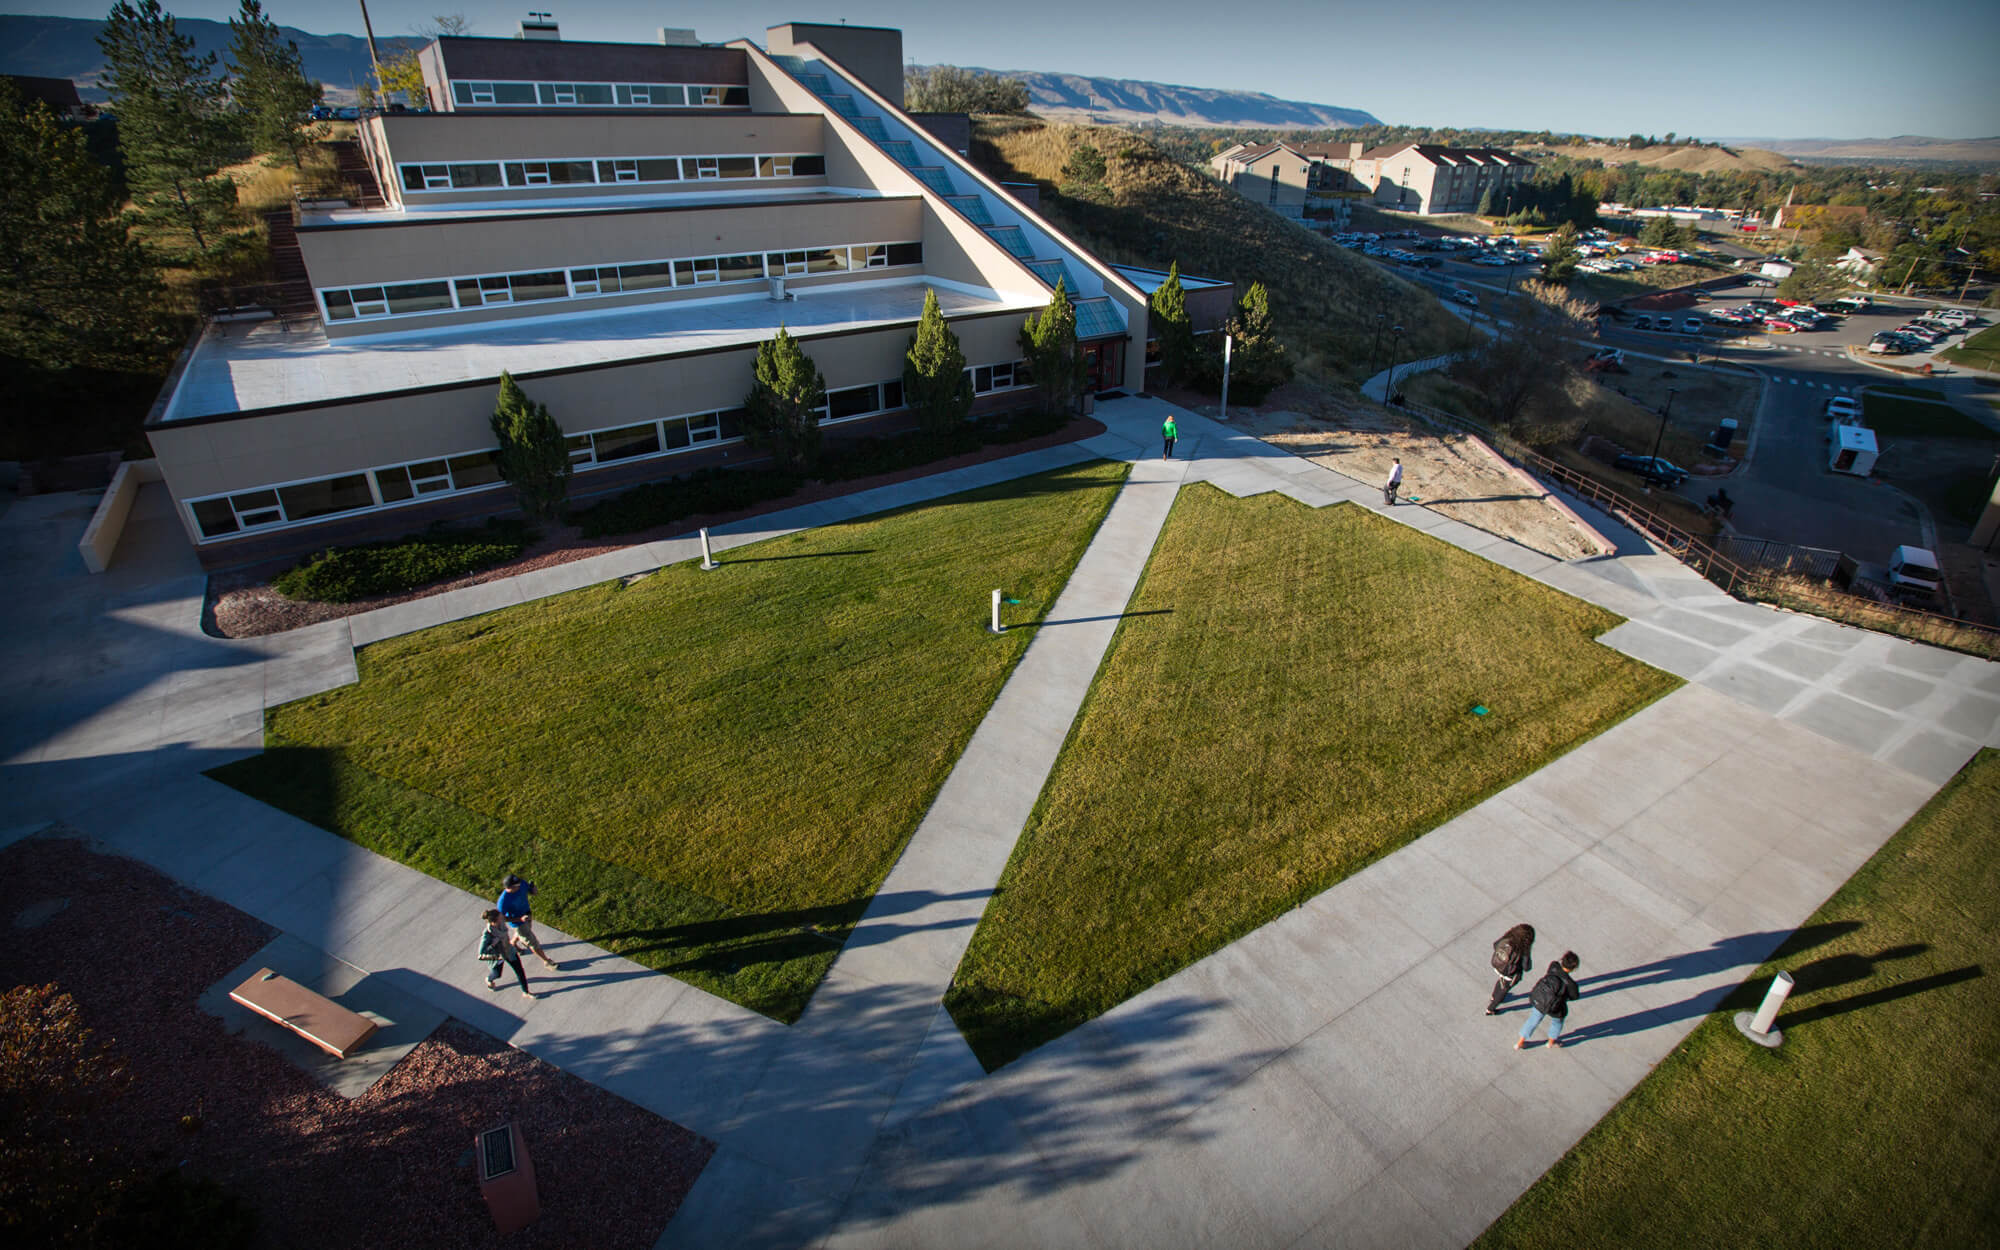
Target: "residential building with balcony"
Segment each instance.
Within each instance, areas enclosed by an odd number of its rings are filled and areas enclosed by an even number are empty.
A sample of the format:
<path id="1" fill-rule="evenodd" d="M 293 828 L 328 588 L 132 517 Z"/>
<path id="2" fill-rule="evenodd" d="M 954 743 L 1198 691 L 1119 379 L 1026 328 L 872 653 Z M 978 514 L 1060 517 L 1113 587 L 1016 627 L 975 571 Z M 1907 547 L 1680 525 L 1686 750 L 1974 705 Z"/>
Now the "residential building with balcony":
<path id="1" fill-rule="evenodd" d="M 509 508 L 488 423 L 503 370 L 549 410 L 569 437 L 577 499 L 707 465 L 752 461 L 740 424 L 757 346 L 785 326 L 827 377 L 829 439 L 908 423 L 899 377 L 927 290 L 934 290 L 967 358 L 981 411 L 1025 406 L 1033 395 L 1020 362 L 1019 328 L 1061 282 L 1074 301 L 1092 388 L 1142 388 L 1147 297 L 1135 282 L 1070 240 L 902 110 L 902 36 L 891 29 L 794 24 L 770 28 L 766 43 L 697 44 L 680 31 L 658 44 L 564 43 L 549 22 L 533 39 L 439 38 L 419 53 L 432 110 L 365 115 L 352 166 L 361 194 L 301 202 L 292 218 L 302 294 L 285 315 L 237 311 L 206 322 L 180 358 L 146 426 L 162 475 L 205 565 L 235 564 Z"/>
<path id="2" fill-rule="evenodd" d="M 1360 144 L 1351 144 L 1346 155 L 1328 154 L 1320 158 L 1346 175 L 1378 205 L 1394 210 L 1429 215 L 1475 212 L 1490 190 L 1496 203 L 1504 202 L 1507 189 L 1527 183 L 1536 168 L 1534 162 L 1498 149 L 1456 148 L 1430 144 L 1402 143 L 1361 150 Z"/>

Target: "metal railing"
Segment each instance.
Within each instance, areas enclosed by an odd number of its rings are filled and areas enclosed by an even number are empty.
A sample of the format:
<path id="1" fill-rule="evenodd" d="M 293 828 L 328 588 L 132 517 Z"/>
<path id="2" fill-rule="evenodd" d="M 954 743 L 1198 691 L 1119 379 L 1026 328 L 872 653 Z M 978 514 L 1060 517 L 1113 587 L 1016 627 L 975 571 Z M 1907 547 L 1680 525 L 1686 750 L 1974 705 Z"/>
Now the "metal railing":
<path id="1" fill-rule="evenodd" d="M 1785 594 L 1777 581 L 1785 575 L 1823 581 L 1812 572 L 1767 569 L 1726 556 L 1703 535 L 1696 534 L 1591 476 L 1554 460 L 1472 419 L 1405 400 L 1396 406 L 1429 420 L 1474 434 L 1522 469 L 1589 503 L 1628 526 L 1731 595 L 1777 602 L 1819 615 L 1831 615 L 1804 597 Z M 1942 643 L 2000 660 L 2000 628 L 1907 606 L 1827 590 L 1845 600 L 1837 608 L 1854 623 L 1898 635 L 1932 638 L 1965 630 L 1974 636 L 1966 645 Z M 1795 548 L 1802 553 L 1821 549 Z"/>

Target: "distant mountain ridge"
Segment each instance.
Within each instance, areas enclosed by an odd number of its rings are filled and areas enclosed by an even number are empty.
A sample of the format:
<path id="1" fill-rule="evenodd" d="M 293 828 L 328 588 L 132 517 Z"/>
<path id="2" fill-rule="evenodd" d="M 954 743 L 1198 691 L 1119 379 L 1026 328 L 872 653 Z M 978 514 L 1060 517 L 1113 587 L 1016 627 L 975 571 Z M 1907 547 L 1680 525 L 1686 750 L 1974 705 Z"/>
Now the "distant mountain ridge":
<path id="1" fill-rule="evenodd" d="M 1133 123 L 1152 122 L 1185 126 L 1333 128 L 1382 124 L 1370 113 L 1357 109 L 1283 99 L 1261 92 L 1204 88 L 1081 75 L 1019 70 L 966 69 L 1018 79 L 1029 88 L 1031 111 L 1054 120 Z"/>
<path id="2" fill-rule="evenodd" d="M 1803 160 L 2000 164 L 2000 137 L 1972 139 L 1943 139 L 1925 136 L 1904 135 L 1894 137 L 1845 140 L 1827 139 L 1748 139 L 1727 141 L 1757 146 Z"/>
<path id="3" fill-rule="evenodd" d="M 104 56 L 96 40 L 104 22 L 92 19 L 0 14 L 0 73 L 72 79 L 85 100 L 101 102 L 108 97 L 99 83 L 104 70 Z M 318 35 L 281 25 L 280 33 L 298 45 L 307 77 L 325 84 L 330 101 L 351 102 L 355 87 L 371 75 L 366 39 L 349 34 Z M 226 65 L 231 37 L 227 22 L 176 17 L 176 31 L 194 40 L 197 55 L 217 53 L 219 65 Z M 429 42 L 417 36 L 377 36 L 377 49 L 382 55 Z"/>

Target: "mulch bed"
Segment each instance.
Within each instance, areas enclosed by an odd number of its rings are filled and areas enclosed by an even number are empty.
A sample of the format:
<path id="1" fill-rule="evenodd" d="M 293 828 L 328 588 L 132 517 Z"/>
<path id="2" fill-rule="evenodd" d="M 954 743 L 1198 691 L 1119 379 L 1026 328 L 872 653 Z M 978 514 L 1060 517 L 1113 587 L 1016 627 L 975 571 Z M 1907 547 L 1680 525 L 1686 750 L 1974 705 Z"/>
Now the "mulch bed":
<path id="1" fill-rule="evenodd" d="M 1095 437 L 1107 428 L 1095 419 L 1079 417 L 1053 433 L 1015 443 L 988 446 L 978 451 L 899 471 L 855 480 L 810 483 L 792 495 L 729 513 L 693 516 L 645 531 L 586 540 L 575 525 L 553 527 L 516 559 L 476 573 L 404 593 L 339 604 L 288 599 L 269 586 L 269 581 L 294 565 L 296 558 L 259 565 L 210 577 L 202 621 L 206 633 L 231 638 L 263 636 L 436 595 L 456 589 L 515 576 L 629 547 L 694 533 L 699 530 L 888 485 Z"/>
<path id="2" fill-rule="evenodd" d="M 101 1122 L 85 1129 L 150 1174 L 177 1167 L 221 1185 L 258 1211 L 257 1246 L 487 1248 L 498 1241 L 470 1160 L 474 1135 L 509 1118 L 518 1122 L 533 1154 L 542 1204 L 541 1219 L 507 1240 L 510 1247 L 645 1248 L 653 1245 L 715 1149 L 704 1139 L 455 1020 L 448 1021 L 360 1098 L 350 1101 L 331 1093 L 268 1046 L 229 1034 L 195 999 L 274 937 L 271 929 L 134 861 L 99 853 L 71 838 L 36 837 L 0 851 L 5 942 L 0 944 L 0 986 L 53 983 L 77 999 L 85 1023 L 125 1059 L 135 1079 Z"/>

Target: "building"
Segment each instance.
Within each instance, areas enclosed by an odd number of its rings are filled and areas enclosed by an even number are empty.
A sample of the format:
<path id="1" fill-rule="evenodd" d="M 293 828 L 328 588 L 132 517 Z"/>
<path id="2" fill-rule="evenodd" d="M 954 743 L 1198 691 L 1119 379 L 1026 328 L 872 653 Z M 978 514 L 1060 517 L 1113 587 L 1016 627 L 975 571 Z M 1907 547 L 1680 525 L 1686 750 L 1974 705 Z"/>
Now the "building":
<path id="1" fill-rule="evenodd" d="M 73 121 L 86 120 L 96 115 L 96 109 L 82 102 L 74 82 L 65 78 L 6 75 L 25 101 L 31 103 L 39 101 L 46 105 L 58 119 Z"/>
<path id="2" fill-rule="evenodd" d="M 1350 189 L 1347 177 L 1314 151 L 1341 145 L 1279 143 L 1239 144 L 1218 153 L 1209 163 L 1216 177 L 1250 199 L 1294 220 L 1307 216 L 1317 200 L 1336 199 L 1335 193 Z"/>
<path id="3" fill-rule="evenodd" d="M 1402 143 L 1362 150 L 1360 144 L 1322 145 L 1330 148 L 1347 147 L 1345 154 L 1326 153 L 1321 160 L 1367 193 L 1375 204 L 1394 210 L 1429 215 L 1476 212 L 1489 191 L 1496 206 L 1505 203 L 1507 189 L 1527 183 L 1536 168 L 1534 162 L 1494 148 L 1455 148 L 1432 144 Z"/>
<path id="4" fill-rule="evenodd" d="M 1026 316 L 1046 304 L 1059 280 L 1072 295 L 1092 388 L 1143 388 L 1146 293 L 1060 232 L 902 111 L 902 36 L 892 29 L 794 24 L 770 28 L 765 48 L 746 40 L 704 45 L 671 30 L 657 44 L 569 43 L 546 21 L 520 39 L 440 38 L 419 52 L 432 112 L 386 112 L 363 117 L 348 199 L 301 203 L 293 227 L 310 294 L 295 316 L 235 313 L 210 319 L 183 352 L 146 426 L 161 472 L 202 561 L 213 568 L 510 508 L 489 423 L 502 370 L 548 408 L 570 438 L 575 499 L 707 465 L 754 460 L 739 434 L 757 346 L 786 326 L 827 377 L 829 439 L 908 424 L 899 377 L 927 290 L 935 290 L 968 360 L 981 411 L 1032 402 L 1017 335 Z"/>

